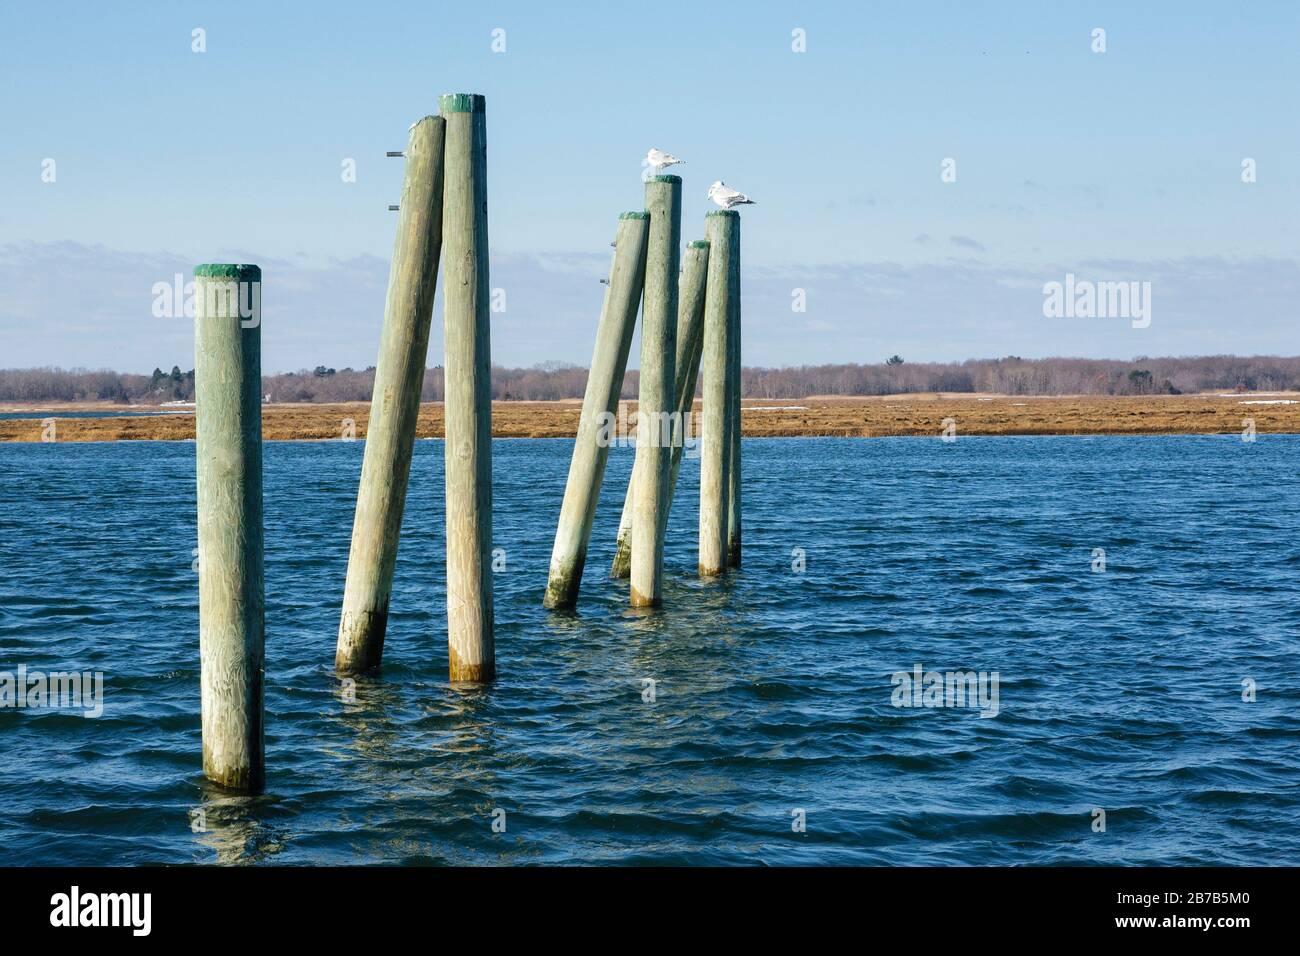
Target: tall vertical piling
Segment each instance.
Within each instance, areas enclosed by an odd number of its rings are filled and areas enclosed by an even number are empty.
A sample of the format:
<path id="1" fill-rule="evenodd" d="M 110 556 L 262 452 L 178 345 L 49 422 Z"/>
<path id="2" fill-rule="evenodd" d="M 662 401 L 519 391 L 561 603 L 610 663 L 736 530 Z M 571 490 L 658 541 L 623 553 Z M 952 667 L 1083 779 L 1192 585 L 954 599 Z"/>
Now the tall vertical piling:
<path id="1" fill-rule="evenodd" d="M 341 674 L 359 673 L 380 666 L 425 368 L 442 235 L 444 118 L 429 115 L 411 126 L 406 152 L 405 173 L 368 425 L 336 651 L 336 670 Z"/>
<path id="2" fill-rule="evenodd" d="M 544 607 L 551 608 L 572 607 L 577 601 L 594 517 L 611 442 L 617 437 L 612 424 L 619 400 L 644 283 L 650 216 L 647 212 L 626 212 L 620 217 L 613 261 L 601 314 L 550 565 Z"/>
<path id="3" fill-rule="evenodd" d="M 260 332 L 261 270 L 255 265 L 209 264 L 196 267 L 195 379 L 202 747 L 204 775 L 219 785 L 245 792 L 259 791 L 264 784 L 264 596 Z"/>
<path id="4" fill-rule="evenodd" d="M 730 382 L 732 324 L 730 299 L 733 254 L 737 247 L 733 237 L 738 235 L 739 214 L 732 210 L 718 210 L 706 214 L 706 233 L 710 241 L 706 286 L 701 374 L 703 378 L 703 396 L 700 479 L 699 547 L 698 570 L 701 575 L 720 575 L 727 567 L 731 446 L 729 423 L 732 408 Z"/>
<path id="5" fill-rule="evenodd" d="M 673 427 L 680 425 L 684 428 L 692 413 L 702 345 L 704 296 L 709 244 L 708 240 L 697 240 L 690 243 L 685 252 L 679 287 L 678 319 L 676 332 L 675 385 L 674 393 L 678 415 Z M 629 477 L 610 577 L 616 579 L 628 577 L 630 569 L 631 538 L 635 472 Z M 684 432 L 674 439 L 667 492 L 668 502 L 664 512 L 665 524 L 670 513 L 685 443 Z"/>
<path id="6" fill-rule="evenodd" d="M 439 111 L 445 121 L 443 231 L 444 268 L 446 581 L 450 680 L 472 682 L 489 681 L 495 676 L 492 582 L 490 564 L 492 537 L 491 408 L 485 97 L 477 94 L 443 94 Z"/>
<path id="7" fill-rule="evenodd" d="M 729 567 L 741 567 L 742 534 L 741 529 L 741 474 L 742 400 L 740 253 L 740 219 L 738 211 L 730 234 L 730 253 L 728 263 L 728 313 L 730 332 L 728 339 L 729 355 L 728 368 L 729 390 L 727 497 L 727 563 Z"/>
<path id="8" fill-rule="evenodd" d="M 663 533 L 671 455 L 675 348 L 680 252 L 681 178 L 674 175 L 656 175 L 646 182 L 646 209 L 650 215 L 642 331 L 630 576 L 630 602 L 635 608 L 659 605 L 662 595 Z"/>

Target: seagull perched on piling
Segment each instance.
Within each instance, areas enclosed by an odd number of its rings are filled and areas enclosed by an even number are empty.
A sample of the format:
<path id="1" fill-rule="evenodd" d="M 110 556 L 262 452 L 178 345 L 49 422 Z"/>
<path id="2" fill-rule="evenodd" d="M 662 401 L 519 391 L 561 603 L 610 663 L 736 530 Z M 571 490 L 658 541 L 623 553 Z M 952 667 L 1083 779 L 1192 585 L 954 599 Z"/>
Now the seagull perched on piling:
<path id="1" fill-rule="evenodd" d="M 657 148 L 651 148 L 647 153 L 645 159 L 645 164 L 653 169 L 656 175 L 661 174 L 663 170 L 670 166 L 685 162 L 676 157 Z"/>
<path id="2" fill-rule="evenodd" d="M 724 209 L 728 209 L 741 204 L 754 204 L 754 201 L 744 194 L 725 185 L 721 180 L 714 182 L 709 188 L 707 195 L 715 204 Z"/>

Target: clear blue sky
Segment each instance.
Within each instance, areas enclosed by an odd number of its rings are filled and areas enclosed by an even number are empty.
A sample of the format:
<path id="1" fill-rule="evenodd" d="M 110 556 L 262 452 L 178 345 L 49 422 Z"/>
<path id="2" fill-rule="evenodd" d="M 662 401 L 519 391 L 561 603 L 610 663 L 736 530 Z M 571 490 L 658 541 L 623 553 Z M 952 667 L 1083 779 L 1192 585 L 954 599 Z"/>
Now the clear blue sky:
<path id="1" fill-rule="evenodd" d="M 588 360 L 617 213 L 641 207 L 640 158 L 652 144 L 686 158 L 683 241 L 702 236 L 706 185 L 719 177 L 759 200 L 744 212 L 745 364 L 878 361 L 895 352 L 917 361 L 1019 355 L 1300 354 L 1300 171 L 1300 3 L 719 3 L 692 5 L 374 3 L 4 4 L 0 17 L 0 366 L 104 366 L 135 371 L 192 364 L 192 332 L 184 321 L 152 318 L 150 286 L 202 261 L 245 260 L 264 265 L 264 363 L 267 370 L 374 364 L 402 161 L 383 158 L 446 91 L 487 95 L 492 285 L 506 289 L 507 312 L 493 317 L 493 358 L 503 364 Z M 1070 271 L 1083 277 L 1153 282 L 1153 325 L 1142 330 L 1120 320 L 1044 319 L 1041 286 Z M 1242 159 L 1256 160 L 1258 182 L 1241 183 Z M 956 159 L 957 182 L 940 182 L 940 162 Z M 439 306 L 428 364 L 440 364 Z M 343 159 L 357 160 L 357 183 L 341 181 Z M 792 289 L 806 289 L 807 312 L 791 311 Z M 206 30 L 206 53 L 191 52 L 193 28 Z M 807 53 L 791 51 L 793 29 L 806 30 Z M 1093 28 L 1106 29 L 1106 53 L 1092 52 Z M 41 182 L 43 159 L 56 160 L 56 182 Z M 491 51 L 493 29 L 505 30 L 505 53 Z"/>

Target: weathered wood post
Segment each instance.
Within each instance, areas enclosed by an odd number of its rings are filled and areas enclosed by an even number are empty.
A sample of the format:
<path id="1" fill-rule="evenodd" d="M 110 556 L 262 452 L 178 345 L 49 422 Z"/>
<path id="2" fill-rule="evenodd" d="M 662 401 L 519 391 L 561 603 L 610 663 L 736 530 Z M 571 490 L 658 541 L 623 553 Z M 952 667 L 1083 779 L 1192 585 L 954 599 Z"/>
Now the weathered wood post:
<path id="1" fill-rule="evenodd" d="M 727 564 L 729 497 L 730 434 L 728 425 L 731 412 L 729 371 L 732 349 L 730 341 L 732 330 L 730 298 L 731 282 L 731 262 L 734 249 L 733 234 L 737 231 L 739 216 L 734 210 L 719 210 L 706 213 L 706 232 L 711 242 L 707 273 L 701 372 L 703 379 L 703 401 L 701 447 L 699 545 L 698 569 L 701 575 L 716 575 L 723 572 Z"/>
<path id="2" fill-rule="evenodd" d="M 379 667 L 381 661 L 425 367 L 442 237 L 442 175 L 445 122 L 442 117 L 426 116 L 411 127 L 406 150 L 405 172 L 368 425 L 334 665 L 339 674 L 353 674 Z"/>
<path id="3" fill-rule="evenodd" d="M 211 781 L 246 793 L 260 790 L 264 783 L 264 600 L 260 334 L 261 271 L 257 265 L 209 264 L 196 267 L 195 382 L 201 681 L 201 713 L 204 773 Z"/>
<path id="4" fill-rule="evenodd" d="M 702 345 L 704 296 L 709 244 L 708 240 L 695 240 L 687 246 L 679 287 L 679 299 L 676 335 L 675 382 L 674 391 L 678 415 L 677 422 L 685 425 L 692 413 Z M 611 579 L 626 578 L 630 571 L 631 536 L 635 471 L 629 478 L 617 537 L 615 555 L 611 570 Z M 668 486 L 668 504 L 663 513 L 666 526 L 675 494 L 675 487 L 684 449 L 684 434 L 673 443 Z"/>
<path id="5" fill-rule="evenodd" d="M 444 266 L 445 484 L 448 639 L 450 680 L 471 682 L 490 681 L 495 675 L 491 557 L 492 536 L 491 405 L 489 312 L 490 300 L 487 218 L 485 97 L 477 94 L 449 94 L 441 96 L 439 113 L 445 118 L 443 236 Z"/>
<path id="6" fill-rule="evenodd" d="M 730 237 L 730 252 L 728 264 L 728 296 L 730 333 L 728 338 L 729 354 L 728 366 L 729 380 L 728 460 L 727 563 L 729 567 L 741 567 L 742 536 L 741 477 L 742 400 L 740 250 L 740 217 L 737 211 Z"/>
<path id="7" fill-rule="evenodd" d="M 634 460 L 633 467 L 629 475 L 623 508 L 617 533 L 615 553 L 610 572 L 610 579 L 623 579 L 629 577 L 631 565 L 631 550 L 632 520 L 635 496 L 636 465 Z"/>
<path id="8" fill-rule="evenodd" d="M 704 304 L 710 244 L 708 240 L 695 240 L 687 246 L 679 296 L 679 310 L 677 330 L 676 383 L 675 391 L 677 415 L 674 427 L 679 430 L 673 444 L 668 489 L 668 505 L 664 513 L 665 528 L 674 498 L 676 482 L 685 448 L 686 431 L 690 430 L 694 439 L 699 439 L 689 424 L 693 415 L 694 399 L 703 346 Z"/>
<path id="9" fill-rule="evenodd" d="M 577 601 L 591 531 L 611 442 L 617 439 L 612 423 L 618 404 L 645 279 L 646 253 L 650 221 L 648 212 L 626 212 L 620 217 L 609 281 L 605 295 L 550 566 L 548 583 L 543 603 L 546 608 L 572 607 Z"/>
<path id="10" fill-rule="evenodd" d="M 675 342 L 680 254 L 681 178 L 674 175 L 656 175 L 646 182 L 646 208 L 651 217 L 650 222 L 644 296 L 639 390 L 630 581 L 630 602 L 634 607 L 657 606 L 662 598 L 663 534 L 672 441 L 671 412 L 675 409 L 674 388 Z"/>

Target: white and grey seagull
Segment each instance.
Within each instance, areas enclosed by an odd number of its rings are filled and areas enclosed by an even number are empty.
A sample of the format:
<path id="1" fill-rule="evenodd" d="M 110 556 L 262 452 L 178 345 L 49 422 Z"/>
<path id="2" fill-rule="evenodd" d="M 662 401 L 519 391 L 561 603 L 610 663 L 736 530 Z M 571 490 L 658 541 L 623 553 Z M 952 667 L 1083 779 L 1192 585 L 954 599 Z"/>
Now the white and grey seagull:
<path id="1" fill-rule="evenodd" d="M 741 204 L 755 204 L 748 196 L 728 186 L 720 180 L 714 182 L 709 188 L 707 197 L 720 207 L 728 209 Z"/>
<path id="2" fill-rule="evenodd" d="M 647 153 L 645 159 L 645 164 L 653 169 L 656 175 L 661 174 L 667 167 L 685 162 L 672 155 L 657 148 L 651 148 Z"/>

